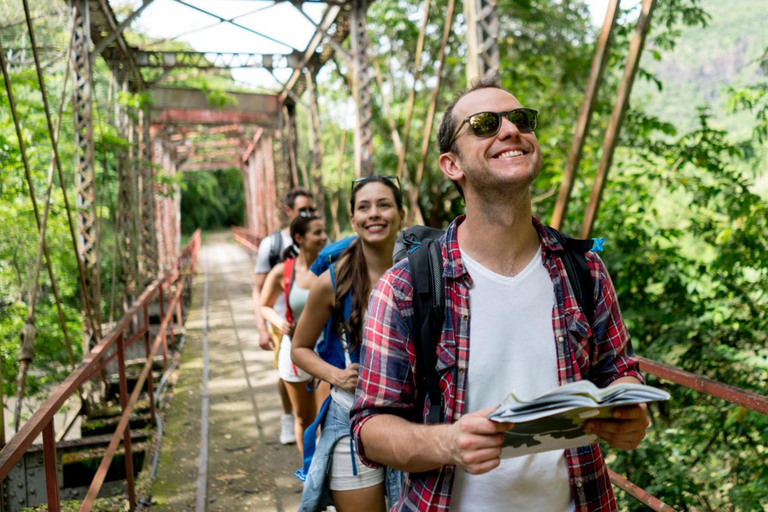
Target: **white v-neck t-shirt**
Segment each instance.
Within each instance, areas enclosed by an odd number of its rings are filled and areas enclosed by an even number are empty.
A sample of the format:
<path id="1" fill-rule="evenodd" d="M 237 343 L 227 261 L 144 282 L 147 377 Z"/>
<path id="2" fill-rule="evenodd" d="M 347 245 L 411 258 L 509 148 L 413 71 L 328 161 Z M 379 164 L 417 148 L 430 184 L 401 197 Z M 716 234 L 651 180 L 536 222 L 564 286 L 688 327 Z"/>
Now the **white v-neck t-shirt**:
<path id="1" fill-rule="evenodd" d="M 543 263 L 540 248 L 524 270 L 512 277 L 496 274 L 461 252 L 462 259 L 473 281 L 469 294 L 470 312 L 470 342 L 466 404 L 465 410 L 469 412 L 496 406 L 513 390 L 518 397 L 532 399 L 558 386 L 557 357 L 552 321 L 555 298 L 551 279 Z M 519 512 L 569 512 L 574 510 L 564 450 L 559 450 L 502 460 L 500 466 L 482 475 L 471 475 L 457 468 L 450 506 L 450 511 L 505 510 Z"/>

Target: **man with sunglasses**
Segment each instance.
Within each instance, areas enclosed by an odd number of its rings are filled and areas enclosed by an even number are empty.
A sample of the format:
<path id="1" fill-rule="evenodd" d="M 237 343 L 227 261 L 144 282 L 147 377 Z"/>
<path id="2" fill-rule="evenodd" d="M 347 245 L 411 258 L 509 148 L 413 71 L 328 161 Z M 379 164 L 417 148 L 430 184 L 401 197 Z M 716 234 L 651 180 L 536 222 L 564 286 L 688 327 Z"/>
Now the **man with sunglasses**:
<path id="1" fill-rule="evenodd" d="M 511 391 L 530 400 L 563 383 L 587 379 L 602 388 L 619 382 L 643 383 L 610 279 L 601 260 L 592 252 L 586 256 L 594 282 L 594 320 L 590 326 L 572 291 L 560 253 L 562 247 L 532 215 L 530 187 L 542 166 L 542 152 L 536 137 L 537 111 L 525 108 L 495 80 L 483 80 L 461 94 L 446 110 L 438 132 L 441 170 L 465 198 L 466 214 L 453 221 L 442 238 L 446 320 L 436 350 L 436 364 L 442 396 L 441 424 L 427 424 L 428 408 L 415 400 L 420 383 L 413 339 L 413 285 L 407 258 L 382 277 L 372 294 L 365 326 L 356 399 L 351 413 L 353 433 L 362 461 L 371 465 L 382 464 L 409 472 L 397 510 L 613 511 L 617 508 L 599 445 L 501 459 L 503 432 L 512 425 L 492 422 L 486 417 Z M 612 419 L 587 421 L 584 428 L 618 449 L 633 449 L 643 439 L 648 423 L 645 404 L 620 409 Z"/>
<path id="2" fill-rule="evenodd" d="M 284 200 L 284 212 L 288 221 L 286 226 L 264 238 L 259 244 L 254 271 L 255 275 L 255 281 L 252 295 L 259 337 L 259 346 L 265 350 L 274 350 L 276 355 L 282 334 L 263 319 L 259 305 L 260 295 L 267 275 L 272 268 L 281 261 L 282 252 L 292 244 L 289 227 L 291 222 L 303 212 L 314 212 L 313 196 L 307 189 L 296 187 L 289 191 Z M 278 378 L 278 391 L 281 399 L 283 410 L 279 440 L 281 444 L 292 444 L 296 442 L 294 431 L 294 420 L 291 403 L 283 380 Z M 285 299 L 281 294 L 273 308 L 281 315 L 285 315 Z"/>

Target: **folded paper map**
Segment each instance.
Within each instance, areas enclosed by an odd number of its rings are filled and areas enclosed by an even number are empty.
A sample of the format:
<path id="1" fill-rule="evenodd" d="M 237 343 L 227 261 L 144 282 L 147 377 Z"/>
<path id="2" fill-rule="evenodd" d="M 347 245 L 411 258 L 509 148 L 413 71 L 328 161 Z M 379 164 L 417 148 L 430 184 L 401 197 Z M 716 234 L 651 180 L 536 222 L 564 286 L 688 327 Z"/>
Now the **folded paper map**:
<path id="1" fill-rule="evenodd" d="M 610 418 L 613 408 L 647 402 L 668 400 L 671 396 L 666 391 L 646 385 L 627 383 L 622 383 L 604 388 L 598 388 L 591 382 L 583 380 L 556 388 L 532 400 L 523 400 L 515 396 L 514 391 L 488 416 L 492 421 L 514 423 L 514 427 L 505 432 L 505 440 L 503 444 L 502 458 L 509 458 L 547 451 L 579 447 L 591 444 L 598 438 L 594 435 L 586 435 L 581 428 L 587 420 L 597 418 Z"/>

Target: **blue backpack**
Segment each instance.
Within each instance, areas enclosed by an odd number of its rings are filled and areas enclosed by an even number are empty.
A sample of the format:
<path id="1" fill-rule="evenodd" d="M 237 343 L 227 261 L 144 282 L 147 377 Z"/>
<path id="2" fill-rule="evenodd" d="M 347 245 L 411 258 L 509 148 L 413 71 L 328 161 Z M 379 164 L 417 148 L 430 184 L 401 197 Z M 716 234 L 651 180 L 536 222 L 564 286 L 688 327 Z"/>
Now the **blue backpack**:
<path id="1" fill-rule="evenodd" d="M 323 360 L 336 367 L 342 369 L 346 367 L 346 363 L 343 344 L 331 319 L 324 326 L 322 339 L 318 343 L 315 350 Z M 343 252 L 357 239 L 357 235 L 352 235 L 329 245 L 322 250 L 309 269 L 318 276 L 329 269 L 334 292 L 336 291 L 335 263 Z M 349 319 L 352 309 L 352 300 L 351 292 L 345 295 L 343 306 L 343 317 L 345 321 Z M 350 353 L 351 363 L 359 363 L 359 347 Z"/>

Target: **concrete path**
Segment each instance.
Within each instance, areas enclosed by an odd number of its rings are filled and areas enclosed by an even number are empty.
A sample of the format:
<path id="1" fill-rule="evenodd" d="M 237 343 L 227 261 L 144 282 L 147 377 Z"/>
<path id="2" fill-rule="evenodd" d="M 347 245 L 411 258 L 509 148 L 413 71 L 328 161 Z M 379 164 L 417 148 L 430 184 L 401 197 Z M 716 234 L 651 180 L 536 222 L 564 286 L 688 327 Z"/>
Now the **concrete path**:
<path id="1" fill-rule="evenodd" d="M 203 367 L 203 295 L 206 270 L 208 279 L 209 411 L 209 430 L 206 511 L 292 511 L 297 510 L 301 495 L 301 482 L 292 475 L 302 463 L 295 446 L 281 446 L 278 441 L 281 406 L 276 389 L 277 373 L 272 366 L 273 354 L 259 348 L 252 301 L 253 263 L 245 251 L 230 239 L 228 233 L 209 235 L 204 240 L 193 291 L 193 306 L 186 325 L 187 340 L 168 418 L 157 478 L 152 490 L 154 511 L 195 510 L 201 437 L 201 398 Z"/>

